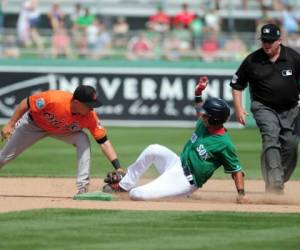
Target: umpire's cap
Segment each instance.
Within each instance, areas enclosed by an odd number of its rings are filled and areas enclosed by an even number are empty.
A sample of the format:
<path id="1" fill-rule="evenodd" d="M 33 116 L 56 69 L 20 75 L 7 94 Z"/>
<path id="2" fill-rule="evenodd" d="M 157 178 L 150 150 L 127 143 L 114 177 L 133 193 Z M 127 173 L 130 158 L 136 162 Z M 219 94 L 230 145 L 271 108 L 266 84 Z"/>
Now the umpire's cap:
<path id="1" fill-rule="evenodd" d="M 201 108 L 196 111 L 204 113 L 205 115 L 209 117 L 207 122 L 211 125 L 220 125 L 226 122 L 230 114 L 230 109 L 227 103 L 223 100 L 219 98 L 211 98 L 207 100 L 206 100 Z"/>
<path id="2" fill-rule="evenodd" d="M 102 104 L 98 96 L 97 98 L 96 90 L 91 86 L 85 85 L 81 85 L 76 88 L 73 94 L 73 99 L 75 99 L 83 103 L 92 108 L 95 108 L 101 106 Z"/>
<path id="3" fill-rule="evenodd" d="M 280 29 L 277 25 L 273 24 L 265 24 L 267 25 L 263 25 L 261 29 L 261 34 L 260 39 L 263 41 L 275 41 L 279 39 L 281 35 L 281 33 Z"/>

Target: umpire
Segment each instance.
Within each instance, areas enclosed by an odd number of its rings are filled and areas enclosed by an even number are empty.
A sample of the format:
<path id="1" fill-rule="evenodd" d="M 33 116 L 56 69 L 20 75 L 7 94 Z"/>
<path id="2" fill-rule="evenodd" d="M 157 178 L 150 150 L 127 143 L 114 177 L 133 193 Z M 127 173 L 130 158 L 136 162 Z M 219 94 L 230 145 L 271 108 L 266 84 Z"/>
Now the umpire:
<path id="1" fill-rule="evenodd" d="M 242 105 L 242 91 L 249 85 L 251 100 L 251 109 L 261 134 L 262 140 L 261 168 L 265 184 L 266 192 L 281 194 L 284 190 L 284 183 L 288 181 L 295 168 L 297 163 L 298 143 L 299 139 L 296 133 L 296 121 L 299 110 L 298 105 L 298 98 L 300 90 L 299 82 L 300 72 L 300 55 L 295 51 L 288 47 L 282 45 L 281 32 L 278 26 L 273 24 L 266 24 L 261 29 L 261 48 L 248 55 L 244 60 L 235 74 L 230 84 L 231 85 L 237 121 L 245 126 L 245 117 L 247 114 Z"/>

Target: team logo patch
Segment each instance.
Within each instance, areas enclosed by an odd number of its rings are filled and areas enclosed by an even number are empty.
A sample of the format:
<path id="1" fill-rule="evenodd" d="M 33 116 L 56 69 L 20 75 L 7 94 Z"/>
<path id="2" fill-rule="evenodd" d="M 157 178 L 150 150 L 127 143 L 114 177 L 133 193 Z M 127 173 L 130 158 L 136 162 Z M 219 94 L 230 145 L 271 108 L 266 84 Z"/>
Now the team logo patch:
<path id="1" fill-rule="evenodd" d="M 194 133 L 193 132 L 191 139 L 192 144 L 193 143 L 197 140 L 198 136 Z"/>
<path id="2" fill-rule="evenodd" d="M 233 83 L 231 84 L 236 84 L 238 79 L 238 76 L 235 74 L 234 74 L 231 81 Z"/>
<path id="3" fill-rule="evenodd" d="M 282 70 L 282 76 L 289 76 L 293 75 L 292 70 L 290 69 L 286 69 L 288 70 Z"/>
<path id="4" fill-rule="evenodd" d="M 39 109 L 43 109 L 45 106 L 45 102 L 43 98 L 40 98 L 36 100 L 36 107 Z"/>
<path id="5" fill-rule="evenodd" d="M 269 34 L 270 33 L 270 29 L 268 28 L 264 28 L 263 31 L 264 34 Z"/>

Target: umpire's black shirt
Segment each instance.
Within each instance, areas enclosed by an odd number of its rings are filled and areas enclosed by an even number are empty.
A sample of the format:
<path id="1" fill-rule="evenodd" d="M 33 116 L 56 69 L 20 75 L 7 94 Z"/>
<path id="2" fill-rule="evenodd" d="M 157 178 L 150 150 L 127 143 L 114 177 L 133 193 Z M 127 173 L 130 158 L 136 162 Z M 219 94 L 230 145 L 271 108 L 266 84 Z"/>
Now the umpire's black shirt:
<path id="1" fill-rule="evenodd" d="M 269 58 L 262 48 L 248 55 L 242 63 L 231 81 L 230 85 L 233 89 L 242 90 L 246 88 L 249 82 L 250 93 L 252 100 L 261 102 L 263 104 L 278 111 L 282 111 L 287 110 L 297 105 L 300 88 L 299 84 L 300 70 L 300 54 L 288 47 L 281 45 L 280 55 L 275 62 L 271 62 Z"/>

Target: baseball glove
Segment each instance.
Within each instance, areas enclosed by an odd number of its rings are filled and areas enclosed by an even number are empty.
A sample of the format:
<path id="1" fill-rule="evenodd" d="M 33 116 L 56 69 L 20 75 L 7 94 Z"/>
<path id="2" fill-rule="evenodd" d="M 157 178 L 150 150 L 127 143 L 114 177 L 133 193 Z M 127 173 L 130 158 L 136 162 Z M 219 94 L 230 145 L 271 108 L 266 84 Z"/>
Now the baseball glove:
<path id="1" fill-rule="evenodd" d="M 112 184 L 119 183 L 121 180 L 125 175 L 125 173 L 117 171 L 110 171 L 112 172 L 108 172 L 106 178 L 104 180 L 105 183 Z"/>

